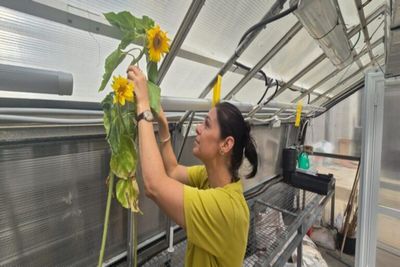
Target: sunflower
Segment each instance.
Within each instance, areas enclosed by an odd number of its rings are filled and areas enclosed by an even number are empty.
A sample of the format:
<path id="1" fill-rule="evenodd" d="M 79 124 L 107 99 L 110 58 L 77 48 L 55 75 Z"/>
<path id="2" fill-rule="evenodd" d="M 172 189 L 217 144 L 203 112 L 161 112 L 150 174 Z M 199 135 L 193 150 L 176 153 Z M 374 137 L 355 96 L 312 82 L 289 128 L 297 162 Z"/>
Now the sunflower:
<path id="1" fill-rule="evenodd" d="M 160 25 L 157 25 L 147 31 L 147 47 L 149 51 L 149 57 L 150 61 L 156 62 L 160 61 L 161 57 L 166 53 L 169 52 L 169 43 L 170 39 L 167 37 L 166 32 L 162 31 L 159 26 Z"/>
<path id="2" fill-rule="evenodd" d="M 114 91 L 114 99 L 113 104 L 118 103 L 123 106 L 125 105 L 125 100 L 128 101 L 133 102 L 134 97 L 133 93 L 134 91 L 134 87 L 133 83 L 129 81 L 125 78 L 121 76 L 116 77 L 114 75 L 113 80 L 112 87 Z"/>

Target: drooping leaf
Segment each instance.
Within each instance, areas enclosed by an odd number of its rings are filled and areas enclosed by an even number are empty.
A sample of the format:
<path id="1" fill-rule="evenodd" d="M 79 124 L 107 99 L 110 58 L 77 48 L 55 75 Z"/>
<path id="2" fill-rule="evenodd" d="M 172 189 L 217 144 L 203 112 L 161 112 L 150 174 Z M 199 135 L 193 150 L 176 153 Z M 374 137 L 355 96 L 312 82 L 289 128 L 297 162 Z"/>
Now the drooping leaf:
<path id="1" fill-rule="evenodd" d="M 115 69 L 124 59 L 126 55 L 127 54 L 123 53 L 120 49 L 117 49 L 108 56 L 105 63 L 105 73 L 103 74 L 103 78 L 102 82 L 98 91 L 103 91 L 108 82 L 111 77 L 112 74 Z"/>
<path id="2" fill-rule="evenodd" d="M 138 205 L 139 189 L 135 178 L 133 177 L 128 178 L 130 179 L 125 180 L 121 179 L 117 182 L 116 189 L 116 197 L 117 199 L 121 204 L 124 208 L 131 209 L 132 212 L 140 212 L 139 206 Z"/>
<path id="3" fill-rule="evenodd" d="M 157 63 L 149 60 L 147 62 L 147 70 L 148 80 L 155 84 L 156 84 L 158 76 Z"/>
<path id="4" fill-rule="evenodd" d="M 158 114 L 160 110 L 160 89 L 157 85 L 150 81 L 148 81 L 149 96 L 150 106 L 154 112 Z"/>
<path id="5" fill-rule="evenodd" d="M 131 137 L 127 135 L 123 135 L 118 137 L 119 141 L 117 144 L 112 144 L 112 153 L 110 163 L 110 167 L 114 174 L 120 178 L 126 179 L 134 174 L 136 170 L 137 155 L 135 146 Z"/>

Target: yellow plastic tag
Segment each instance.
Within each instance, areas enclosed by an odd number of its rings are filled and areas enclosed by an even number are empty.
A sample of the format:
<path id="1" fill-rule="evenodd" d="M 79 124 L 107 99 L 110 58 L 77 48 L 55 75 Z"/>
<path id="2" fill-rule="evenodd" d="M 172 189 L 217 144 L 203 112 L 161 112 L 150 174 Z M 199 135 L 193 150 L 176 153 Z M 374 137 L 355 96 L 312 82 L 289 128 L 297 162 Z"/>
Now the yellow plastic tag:
<path id="1" fill-rule="evenodd" d="M 301 116 L 302 110 L 302 101 L 299 101 L 297 105 L 296 113 L 295 126 L 295 127 L 299 127 L 300 125 Z"/>
<path id="2" fill-rule="evenodd" d="M 221 83 L 222 77 L 223 76 L 219 75 L 217 76 L 217 80 L 213 88 L 213 92 L 212 107 L 216 107 L 214 106 L 220 101 L 221 89 Z"/>

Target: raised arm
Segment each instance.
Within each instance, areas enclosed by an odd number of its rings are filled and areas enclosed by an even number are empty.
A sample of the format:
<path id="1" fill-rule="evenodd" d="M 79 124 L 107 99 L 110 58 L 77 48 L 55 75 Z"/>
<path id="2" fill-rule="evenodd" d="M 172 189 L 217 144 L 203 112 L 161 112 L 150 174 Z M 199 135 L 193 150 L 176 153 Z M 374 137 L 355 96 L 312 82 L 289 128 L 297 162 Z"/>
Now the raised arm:
<path id="1" fill-rule="evenodd" d="M 153 123 L 143 119 L 138 122 L 139 151 L 140 157 L 140 162 L 144 184 L 146 195 L 155 201 L 162 210 L 180 226 L 185 227 L 183 199 L 183 184 L 169 177 L 165 171 L 163 162 L 159 151 L 154 133 Z M 137 115 L 145 111 L 150 109 L 147 84 L 146 78 L 138 67 L 130 66 L 128 69 L 128 78 L 134 81 L 137 107 Z"/>
<path id="2" fill-rule="evenodd" d="M 157 119 L 159 127 L 159 135 L 161 143 L 160 145 L 160 149 L 163 161 L 167 174 L 172 178 L 184 184 L 189 184 L 187 167 L 179 164 L 178 163 L 172 147 L 170 135 L 169 131 L 168 122 L 166 118 L 162 109 Z"/>

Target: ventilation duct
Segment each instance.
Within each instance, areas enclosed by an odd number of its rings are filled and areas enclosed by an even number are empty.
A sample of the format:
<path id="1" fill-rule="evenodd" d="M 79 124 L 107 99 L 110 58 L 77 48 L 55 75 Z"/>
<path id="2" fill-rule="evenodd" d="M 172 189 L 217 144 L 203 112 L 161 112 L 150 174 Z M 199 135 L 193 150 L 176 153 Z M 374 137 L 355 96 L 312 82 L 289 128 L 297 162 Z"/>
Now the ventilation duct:
<path id="1" fill-rule="evenodd" d="M 73 87 L 73 78 L 72 74 L 63 72 L 46 70 L 17 66 L 0 64 L 0 90 L 7 91 L 23 92 L 47 94 L 66 95 L 72 95 Z"/>
<path id="2" fill-rule="evenodd" d="M 333 0 L 293 0 L 289 3 L 293 6 L 297 4 L 298 8 L 293 12 L 311 36 L 313 38 L 318 41 L 321 48 L 332 63 L 335 66 L 340 69 L 345 67 L 352 62 L 352 53 L 343 22 L 339 10 Z"/>

